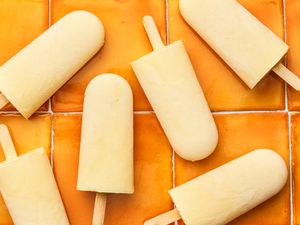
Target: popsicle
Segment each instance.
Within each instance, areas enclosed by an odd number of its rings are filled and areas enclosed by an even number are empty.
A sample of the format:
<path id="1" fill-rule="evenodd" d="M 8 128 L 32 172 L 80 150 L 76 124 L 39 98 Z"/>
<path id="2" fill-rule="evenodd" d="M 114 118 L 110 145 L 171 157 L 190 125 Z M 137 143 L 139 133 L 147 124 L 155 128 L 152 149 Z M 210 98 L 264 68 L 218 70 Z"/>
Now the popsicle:
<path id="1" fill-rule="evenodd" d="M 106 193 L 119 193 L 130 194 L 134 192 L 133 145 L 133 102 L 131 89 L 128 83 L 124 79 L 117 75 L 113 74 L 103 74 L 93 79 L 89 84 L 85 93 L 82 123 L 82 127 L 78 176 L 77 189 L 81 191 L 88 191 L 97 192 L 96 197 L 94 210 L 93 225 L 98 225 L 103 224 L 104 220 L 106 200 Z"/>
<path id="2" fill-rule="evenodd" d="M 170 194 L 177 208 L 167 213 L 163 214 L 144 223 L 146 225 L 162 225 L 171 223 L 181 218 L 186 225 L 224 225 L 262 203 L 276 194 L 283 188 L 286 183 L 288 175 L 288 171 L 285 162 L 276 152 L 266 149 L 260 149 L 251 152 L 217 168 L 192 180 L 169 191 Z"/>
<path id="3" fill-rule="evenodd" d="M 100 20 L 94 15 L 86 11 L 74 11 L 61 19 L 27 46 L 0 67 L 0 110 L 9 102 L 13 104 L 16 108 L 25 118 L 29 118 L 34 112 L 66 82 L 101 48 L 104 43 L 104 29 Z"/>
<path id="4" fill-rule="evenodd" d="M 27 154 L 17 157 L 17 155 L 7 127 L 1 124 L 0 127 L 0 141 L 6 157 L 6 161 L 0 164 L 0 191 L 15 225 L 31 225 L 36 224 L 51 225 L 55 224 L 60 225 L 69 225 L 66 213 L 56 184 L 48 158 L 43 148 L 39 148 Z"/>
<path id="5" fill-rule="evenodd" d="M 153 52 L 133 62 L 132 67 L 165 132 L 172 146 L 179 156 L 187 160 L 195 161 L 205 158 L 213 152 L 217 144 L 218 138 L 218 134 L 216 126 L 202 90 L 196 77 L 194 70 L 182 41 L 178 41 L 166 46 L 164 46 L 153 20 L 151 16 L 145 16 L 143 22 L 154 50 Z"/>
<path id="6" fill-rule="evenodd" d="M 272 70 L 296 90 L 300 90 L 300 81 L 298 77 L 290 71 L 280 62 L 287 52 L 289 47 L 268 28 L 251 14 L 235 0 L 180 0 L 180 11 L 184 19 L 236 73 L 251 89 L 255 87 L 258 82 L 268 73 Z"/>

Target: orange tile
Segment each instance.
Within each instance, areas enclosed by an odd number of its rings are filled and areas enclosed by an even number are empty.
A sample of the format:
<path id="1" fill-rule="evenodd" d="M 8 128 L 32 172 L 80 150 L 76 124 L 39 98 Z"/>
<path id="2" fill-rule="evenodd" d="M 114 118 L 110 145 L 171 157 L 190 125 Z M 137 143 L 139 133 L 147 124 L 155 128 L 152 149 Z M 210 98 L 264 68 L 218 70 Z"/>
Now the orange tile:
<path id="1" fill-rule="evenodd" d="M 122 225 L 126 224 L 137 225 L 143 224 L 145 220 L 166 211 L 170 210 L 173 206 L 170 198 L 167 192 L 172 186 L 172 155 L 171 148 L 156 118 L 153 114 L 146 115 L 135 115 L 135 193 L 131 195 L 110 194 L 108 198 L 105 221 L 105 225 Z M 54 127 L 55 131 L 54 144 L 54 171 L 70 221 L 72 225 L 82 225 L 91 224 L 95 194 L 76 191 L 79 150 L 81 122 L 81 115 L 56 115 L 54 118 Z"/>
<path id="2" fill-rule="evenodd" d="M 299 76 L 300 76 L 300 26 L 299 28 L 300 22 L 299 23 L 300 13 L 300 1 L 296 0 L 286 0 L 286 16 L 287 42 L 290 47 L 288 54 L 287 60 L 289 69 Z M 288 91 L 289 103 L 289 109 L 294 110 L 299 110 L 300 108 L 300 92 L 297 91 L 290 87 L 289 87 Z"/>
<path id="3" fill-rule="evenodd" d="M 193 163 L 184 160 L 176 156 L 175 162 L 176 186 L 209 171 L 250 151 L 261 148 L 268 148 L 277 151 L 286 161 L 289 166 L 288 132 L 288 119 L 286 114 L 280 113 L 275 114 L 269 113 L 263 113 L 261 114 L 246 114 L 224 115 L 217 115 L 215 118 L 219 131 L 219 143 L 217 148 L 211 156 L 201 161 Z M 230 223 L 230 225 L 288 225 L 290 217 L 289 187 L 288 182 L 283 191 L 279 194 L 258 207 Z"/>
<path id="4" fill-rule="evenodd" d="M 106 34 L 106 42 L 102 50 L 82 69 L 60 90 L 56 94 L 53 98 L 53 109 L 56 111 L 82 111 L 83 94 L 88 83 L 93 77 L 102 73 L 110 72 L 119 74 L 128 80 L 133 90 L 136 110 L 149 110 L 150 106 L 131 68 L 130 63 L 140 57 L 150 52 L 151 48 L 148 40 L 142 25 L 142 17 L 147 14 L 152 15 L 155 19 L 161 33 L 165 39 L 166 34 L 165 27 L 165 7 L 164 0 L 132 0 L 124 1 L 82 0 L 70 1 L 60 0 L 53 0 L 52 7 L 53 8 L 52 17 L 53 23 L 69 12 L 80 9 L 89 11 L 97 15 L 102 21 L 104 25 Z"/>
<path id="5" fill-rule="evenodd" d="M 297 113 L 292 116 L 292 142 L 293 162 L 293 181 L 294 201 L 294 225 L 300 225 L 300 197 L 299 193 L 300 183 L 300 153 L 299 155 L 300 147 L 300 114 Z"/>
<path id="6" fill-rule="evenodd" d="M 0 0 L 0 50 L 0 66 L 33 40 L 41 33 L 48 28 L 48 0 Z M 40 110 L 44 110 L 44 111 L 48 109 L 48 104 L 44 104 Z M 11 105 L 4 107 L 4 110 L 13 110 L 13 107 Z"/>
<path id="7" fill-rule="evenodd" d="M 178 7 L 178 0 L 169 0 L 169 20 L 170 42 L 181 39 L 183 40 L 198 76 L 198 78 L 202 86 L 209 104 L 212 110 L 259 110 L 284 109 L 284 86 L 282 81 L 275 75 L 268 75 L 251 91 L 238 77 L 190 27 L 186 23 L 181 16 Z M 253 14 L 260 20 L 273 30 L 278 36 L 283 37 L 283 25 L 282 0 L 241 0 L 240 2 Z"/>
<path id="8" fill-rule="evenodd" d="M 4 124 L 8 126 L 15 145 L 15 147 L 19 155 L 25 153 L 38 147 L 44 147 L 50 158 L 51 133 L 51 119 L 50 115 L 36 115 L 31 118 L 31 120 L 26 120 L 20 116 L 14 115 L 8 115 L 2 114 L 0 117 L 0 124 Z M 0 195 L 0 225 L 13 225 L 5 204 Z M 5 158 L 1 146 L 0 147 L 0 161 L 3 161 Z"/>

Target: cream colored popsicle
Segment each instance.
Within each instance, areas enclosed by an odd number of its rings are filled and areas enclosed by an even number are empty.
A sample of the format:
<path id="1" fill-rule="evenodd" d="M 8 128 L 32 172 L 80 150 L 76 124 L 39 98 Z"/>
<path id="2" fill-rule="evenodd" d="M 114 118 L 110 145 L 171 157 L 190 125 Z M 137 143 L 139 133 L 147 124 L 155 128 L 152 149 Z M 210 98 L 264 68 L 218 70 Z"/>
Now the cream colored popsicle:
<path id="1" fill-rule="evenodd" d="M 297 90 L 300 90 L 300 81 L 298 77 L 283 66 L 280 62 L 288 50 L 288 46 L 269 29 L 244 8 L 235 0 L 180 0 L 180 11 L 184 19 L 239 76 L 250 88 L 253 88 L 266 74 L 272 70 L 293 87 Z"/>
<path id="2" fill-rule="evenodd" d="M 122 77 L 112 74 L 104 74 L 93 79 L 88 86 L 85 93 L 82 126 L 80 154 L 77 189 L 83 191 L 92 191 L 98 193 L 96 199 L 95 204 L 93 225 L 103 224 L 106 200 L 105 195 L 99 193 L 125 193 L 130 194 L 134 192 L 133 146 L 133 102 L 131 89 L 128 83 Z"/>
<path id="3" fill-rule="evenodd" d="M 287 181 L 288 173 L 286 165 L 284 161 L 278 154 L 273 151 L 265 149 L 259 149 L 251 152 L 188 182 L 169 191 L 170 194 L 177 208 L 174 210 L 146 222 L 145 225 L 162 225 L 171 223 L 178 219 L 182 218 L 186 225 L 224 225 L 262 203 L 276 194 L 283 188 Z"/>
<path id="4" fill-rule="evenodd" d="M 27 154 L 17 157 L 15 149 L 6 126 L 4 125 L 0 125 L 0 141 L 4 151 L 6 158 L 5 162 L 0 163 L 0 191 L 15 225 L 31 225 L 35 224 L 52 225 L 69 225 L 66 213 L 56 184 L 48 158 L 43 148 L 39 148 Z"/>
<path id="5" fill-rule="evenodd" d="M 8 61 L 0 67 L 0 96 L 0 109 L 10 101 L 24 117 L 28 118 L 49 98 L 65 83 L 101 48 L 104 43 L 104 29 L 100 20 L 94 15 L 86 11 L 74 11 L 61 19 Z"/>
<path id="6" fill-rule="evenodd" d="M 151 16 L 144 16 L 144 25 L 154 50 L 153 52 L 133 62 L 132 66 L 140 83 L 148 98 L 168 138 L 173 148 L 182 158 L 193 161 L 199 160 L 205 158 L 213 152 L 217 144 L 218 138 L 218 134 L 216 126 L 208 105 L 193 68 L 188 55 L 181 40 L 164 47 L 153 20 Z"/>

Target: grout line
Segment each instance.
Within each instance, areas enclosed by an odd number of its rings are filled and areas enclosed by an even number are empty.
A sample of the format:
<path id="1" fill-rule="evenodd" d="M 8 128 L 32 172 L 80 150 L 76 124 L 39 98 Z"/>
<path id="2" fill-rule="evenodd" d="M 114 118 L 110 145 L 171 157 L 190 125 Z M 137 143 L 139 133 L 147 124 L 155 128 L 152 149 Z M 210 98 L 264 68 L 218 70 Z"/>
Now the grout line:
<path id="1" fill-rule="evenodd" d="M 292 138 L 292 125 L 291 120 L 292 112 L 289 111 L 289 107 L 288 90 L 288 86 L 286 82 L 285 84 L 285 109 L 288 113 L 288 132 L 289 152 L 289 162 L 290 170 L 289 168 L 290 179 L 290 183 L 289 185 L 290 189 L 289 194 L 290 192 L 290 225 L 294 224 L 294 202 L 293 195 L 294 197 L 293 180 L 293 157 Z M 286 0 L 282 0 L 283 20 L 283 21 L 284 41 L 287 42 L 287 29 L 286 10 Z M 287 56 L 286 55 L 284 59 L 284 63 L 287 67 L 288 62 L 287 60 Z"/>
<path id="2" fill-rule="evenodd" d="M 172 149 L 172 182 L 173 180 L 172 184 L 172 188 L 175 188 L 176 187 L 176 183 L 175 168 L 175 152 L 173 148 Z M 178 225 L 178 221 L 176 221 L 175 220 L 174 225 Z M 173 209 L 176 209 L 176 207 L 174 203 L 173 204 Z"/>
<path id="3" fill-rule="evenodd" d="M 284 92 L 285 106 L 285 111 L 288 112 L 289 110 L 288 104 L 289 106 L 288 101 L 288 86 L 286 82 L 285 81 L 284 86 L 285 94 Z"/>
<path id="4" fill-rule="evenodd" d="M 260 113 L 258 114 L 267 113 L 289 113 L 287 112 L 294 113 L 300 113 L 300 110 L 289 110 L 284 109 L 280 110 L 240 110 L 232 111 L 234 110 L 226 111 L 212 111 L 212 114 L 215 115 L 222 115 L 241 114 L 251 114 Z M 65 115 L 82 114 L 82 111 L 74 111 L 66 112 L 68 111 L 62 112 L 54 112 L 51 110 L 47 111 L 38 111 L 34 113 L 40 115 L 46 114 L 61 115 Z M 155 112 L 151 110 L 148 111 L 134 111 L 134 114 L 155 114 Z M 0 114 L 14 114 L 19 115 L 21 114 L 17 111 L 0 111 Z"/>
<path id="5" fill-rule="evenodd" d="M 165 12 L 166 18 L 165 16 L 166 21 L 166 25 L 165 23 L 166 29 L 166 43 L 168 46 L 170 42 L 169 31 L 169 1 L 167 0 L 165 0 L 166 8 L 165 7 Z M 175 152 L 173 148 L 172 149 L 172 188 L 175 188 L 176 186 L 175 166 Z M 178 221 L 176 221 L 172 224 L 177 225 L 178 225 Z M 174 203 L 173 204 L 173 209 L 177 208 L 176 207 Z M 153 110 L 152 113 L 155 113 Z M 137 113 L 135 112 L 134 112 L 135 114 Z"/>
<path id="6" fill-rule="evenodd" d="M 21 114 L 17 111 L 0 111 L 0 115 L 3 114 L 20 115 L 21 117 Z M 47 111 L 38 111 L 34 113 L 34 115 L 38 115 L 51 114 L 51 112 Z"/>
<path id="7" fill-rule="evenodd" d="M 169 34 L 169 4 L 168 0 L 165 0 L 165 4 L 166 8 L 165 12 L 166 16 L 165 15 L 166 23 L 165 22 L 166 29 L 166 43 L 168 46 L 170 41 Z"/>
<path id="8" fill-rule="evenodd" d="M 287 40 L 286 23 L 286 4 L 285 0 L 282 0 L 283 19 L 283 30 L 284 38 L 283 36 L 285 43 Z M 288 105 L 289 105 L 288 102 L 288 86 L 286 82 L 284 83 L 285 93 L 285 108 L 287 112 L 289 110 Z M 285 56 L 284 59 L 284 65 L 287 65 L 287 56 Z"/>
<path id="9" fill-rule="evenodd" d="M 54 129 L 54 114 L 52 110 L 52 97 L 50 97 L 49 101 L 48 110 L 51 116 L 51 166 L 53 171 L 54 159 L 54 134 L 55 136 Z M 48 0 L 48 22 L 49 28 L 51 25 L 52 5 L 52 1 L 50 0 Z"/>
<path id="10" fill-rule="evenodd" d="M 288 112 L 284 109 L 285 110 L 246 110 L 242 111 L 244 110 L 238 111 L 212 111 L 212 114 L 215 115 L 219 115 L 236 114 L 247 114 L 264 113 L 284 113 Z"/>
<path id="11" fill-rule="evenodd" d="M 55 115 L 51 114 L 51 153 L 50 160 L 52 169 L 53 169 L 54 161 L 54 130 L 53 126 L 54 122 L 54 116 Z"/>
<path id="12" fill-rule="evenodd" d="M 54 115 L 66 115 L 64 116 L 71 115 L 80 115 L 84 112 L 78 112 L 80 111 L 76 112 L 74 111 L 72 112 L 53 112 Z M 134 111 L 133 113 L 136 115 L 151 114 L 155 114 L 154 111 Z"/>
<path id="13" fill-rule="evenodd" d="M 288 122 L 289 128 L 288 126 L 289 138 L 289 155 L 290 163 L 289 161 L 290 170 L 289 168 L 290 178 L 290 214 L 290 224 L 292 225 L 294 222 L 294 199 L 293 178 L 293 156 L 292 139 L 292 125 L 291 121 L 292 117 L 292 113 L 289 112 L 288 115 Z"/>

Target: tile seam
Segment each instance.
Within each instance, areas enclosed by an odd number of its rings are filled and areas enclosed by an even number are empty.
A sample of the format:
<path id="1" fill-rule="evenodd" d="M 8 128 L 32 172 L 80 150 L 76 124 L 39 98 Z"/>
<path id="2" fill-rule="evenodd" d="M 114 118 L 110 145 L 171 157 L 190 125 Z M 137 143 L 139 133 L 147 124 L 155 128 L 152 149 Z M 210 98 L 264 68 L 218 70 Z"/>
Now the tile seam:
<path id="1" fill-rule="evenodd" d="M 292 114 L 290 111 L 288 114 L 288 119 L 289 127 L 288 132 L 289 138 L 289 157 L 290 161 L 289 163 L 290 169 L 289 167 L 290 179 L 290 184 L 289 182 L 290 190 L 290 224 L 292 225 L 294 222 L 294 200 L 293 179 L 293 156 L 292 139 L 292 123 L 291 125 Z"/>
<path id="2" fill-rule="evenodd" d="M 287 110 L 283 109 L 285 110 L 247 110 L 227 111 L 212 111 L 212 114 L 215 115 L 222 115 L 241 114 L 245 114 L 264 113 L 289 113 L 287 112 L 294 113 L 300 113 L 300 110 Z M 67 115 L 78 114 L 82 114 L 82 111 L 77 111 L 63 112 L 43 111 L 38 111 L 34 114 L 36 115 L 47 114 L 52 114 L 56 115 L 63 114 Z M 155 114 L 155 112 L 153 111 L 134 111 L 134 114 Z M 0 114 L 14 114 L 19 115 L 21 114 L 17 111 L 0 111 Z"/>
<path id="3" fill-rule="evenodd" d="M 165 0 L 165 15 L 166 36 L 166 44 L 168 45 L 170 41 L 169 24 L 169 1 L 167 0 Z M 176 183 L 175 166 L 175 152 L 173 148 L 172 149 L 172 188 L 174 188 L 176 187 Z M 143 111 L 147 113 L 149 113 L 150 112 L 155 114 L 154 111 Z M 178 221 L 176 221 L 175 220 L 174 225 L 178 225 Z M 172 203 L 173 205 L 173 209 L 177 208 L 176 207 L 174 203 Z M 134 112 L 134 114 L 139 114 L 136 112 Z"/>
<path id="4" fill-rule="evenodd" d="M 284 39 L 285 43 L 287 41 L 286 26 L 286 4 L 285 0 L 282 0 L 283 19 L 283 29 Z M 284 83 L 285 93 L 285 108 L 288 112 L 289 111 L 288 102 L 288 86 L 286 82 Z M 284 64 L 287 65 L 287 56 L 285 56 L 284 59 Z"/>
<path id="5" fill-rule="evenodd" d="M 286 82 L 285 84 L 285 110 L 287 111 L 288 115 L 288 139 L 289 159 L 289 167 L 290 181 L 289 185 L 290 189 L 289 193 L 290 195 L 290 214 L 289 212 L 290 218 L 290 224 L 292 225 L 294 222 L 294 202 L 293 195 L 294 197 L 293 182 L 293 157 L 292 138 L 292 125 L 291 120 L 292 112 L 289 111 L 289 105 L 288 90 L 288 86 Z M 286 0 L 282 0 L 283 20 L 283 21 L 284 41 L 287 42 L 287 29 L 286 10 Z M 286 66 L 288 62 L 287 60 L 287 56 L 286 55 L 284 59 L 284 63 Z"/>
<path id="6" fill-rule="evenodd" d="M 51 118 L 51 158 L 50 160 L 52 169 L 53 171 L 54 159 L 54 114 L 52 108 L 52 97 L 50 97 L 49 101 L 48 110 L 50 114 Z M 52 0 L 48 0 L 48 23 L 49 27 L 51 26 L 52 4 Z"/>

